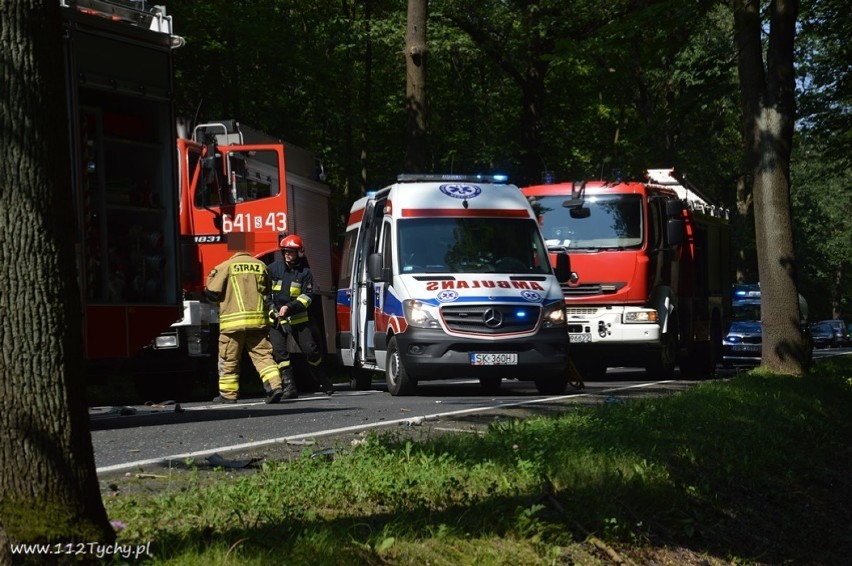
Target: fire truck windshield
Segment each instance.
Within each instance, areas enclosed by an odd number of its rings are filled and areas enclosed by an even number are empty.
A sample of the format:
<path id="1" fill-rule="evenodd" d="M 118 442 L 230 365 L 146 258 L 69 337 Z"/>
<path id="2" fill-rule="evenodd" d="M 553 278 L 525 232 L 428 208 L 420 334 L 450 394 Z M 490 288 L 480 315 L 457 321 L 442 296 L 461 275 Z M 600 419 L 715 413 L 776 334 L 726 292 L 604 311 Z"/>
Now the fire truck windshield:
<path id="1" fill-rule="evenodd" d="M 542 274 L 550 273 L 551 269 L 546 250 L 535 223 L 532 219 L 484 218 L 414 218 L 400 221 L 398 225 L 398 252 L 399 272 L 403 274 L 426 273 L 477 273 Z"/>
<path id="2" fill-rule="evenodd" d="M 633 249 L 641 247 L 643 243 L 643 225 L 642 200 L 639 195 L 619 195 L 587 196 L 582 206 L 590 211 L 588 215 L 570 214 L 570 210 L 562 206 L 566 196 L 538 196 L 531 199 L 533 207 L 539 218 L 546 244 L 550 247 L 563 247 L 570 250 Z"/>

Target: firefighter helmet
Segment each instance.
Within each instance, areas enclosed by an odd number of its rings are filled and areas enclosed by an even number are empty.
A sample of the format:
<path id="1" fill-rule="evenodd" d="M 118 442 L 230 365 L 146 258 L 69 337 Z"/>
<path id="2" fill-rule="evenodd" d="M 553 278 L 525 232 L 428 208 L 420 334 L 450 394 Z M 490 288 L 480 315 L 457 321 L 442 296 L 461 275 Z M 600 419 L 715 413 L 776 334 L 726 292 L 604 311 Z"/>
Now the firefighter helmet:
<path id="1" fill-rule="evenodd" d="M 301 252 L 303 249 L 303 245 L 302 241 L 300 237 L 296 235 L 288 235 L 281 239 L 280 242 L 279 247 L 283 249 L 286 248 L 292 248 L 296 249 Z"/>

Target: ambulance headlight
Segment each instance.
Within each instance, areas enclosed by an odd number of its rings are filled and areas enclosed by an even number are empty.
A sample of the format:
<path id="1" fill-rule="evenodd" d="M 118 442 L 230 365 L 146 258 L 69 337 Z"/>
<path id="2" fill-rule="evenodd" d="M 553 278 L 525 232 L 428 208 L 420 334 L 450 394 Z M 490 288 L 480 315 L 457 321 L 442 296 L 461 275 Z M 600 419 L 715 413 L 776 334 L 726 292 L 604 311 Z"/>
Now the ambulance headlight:
<path id="1" fill-rule="evenodd" d="M 637 311 L 626 312 L 624 315 L 624 323 L 628 324 L 633 323 L 640 323 L 644 324 L 651 323 L 656 323 L 658 319 L 656 310 L 641 310 Z"/>
<path id="2" fill-rule="evenodd" d="M 566 318 L 563 303 L 560 301 L 544 308 L 543 327 L 546 328 L 562 327 L 566 325 Z"/>
<path id="3" fill-rule="evenodd" d="M 439 323 L 432 314 L 433 307 L 414 299 L 403 300 L 403 306 L 405 318 L 408 324 L 415 327 L 424 328 L 439 328 Z"/>

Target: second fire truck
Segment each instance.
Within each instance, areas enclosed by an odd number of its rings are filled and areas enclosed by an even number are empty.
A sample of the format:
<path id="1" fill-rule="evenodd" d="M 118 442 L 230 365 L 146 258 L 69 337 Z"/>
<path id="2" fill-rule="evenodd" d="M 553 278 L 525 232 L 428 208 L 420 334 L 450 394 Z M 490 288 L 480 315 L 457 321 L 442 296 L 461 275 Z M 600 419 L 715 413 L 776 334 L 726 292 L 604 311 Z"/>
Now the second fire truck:
<path id="1" fill-rule="evenodd" d="M 648 170 L 645 182 L 614 182 L 596 181 L 538 185 L 521 189 L 536 210 L 549 250 L 569 253 L 573 272 L 563 288 L 572 358 L 584 378 L 599 377 L 612 366 L 642 366 L 654 377 L 669 378 L 679 364 L 682 375 L 702 376 L 712 372 L 720 358 L 721 339 L 730 315 L 730 268 L 728 211 L 714 205 L 676 175 L 673 169 Z"/>

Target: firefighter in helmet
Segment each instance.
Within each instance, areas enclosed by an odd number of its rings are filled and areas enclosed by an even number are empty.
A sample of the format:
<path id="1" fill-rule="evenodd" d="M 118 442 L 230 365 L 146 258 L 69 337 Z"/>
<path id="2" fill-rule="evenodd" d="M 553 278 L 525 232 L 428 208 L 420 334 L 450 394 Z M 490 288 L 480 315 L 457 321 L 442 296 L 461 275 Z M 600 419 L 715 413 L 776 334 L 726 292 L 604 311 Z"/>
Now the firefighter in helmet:
<path id="1" fill-rule="evenodd" d="M 208 276 L 205 291 L 208 298 L 219 304 L 220 333 L 219 338 L 219 395 L 212 401 L 222 403 L 236 403 L 239 396 L 239 366 L 243 349 L 247 349 L 250 357 L 262 380 L 266 394 L 266 403 L 278 403 L 284 393 L 278 368 L 273 357 L 272 346 L 268 338 L 268 316 L 265 299 L 270 287 L 270 279 L 266 265 L 245 251 L 238 251 L 232 257 L 213 268 Z M 229 241 L 229 247 L 242 250 L 246 249 L 239 235 L 234 234 Z"/>
<path id="2" fill-rule="evenodd" d="M 312 378 L 326 394 L 331 395 L 334 391 L 334 387 L 321 366 L 322 352 L 317 342 L 308 311 L 313 299 L 314 281 L 312 273 L 304 256 L 304 248 L 301 238 L 294 234 L 283 236 L 279 243 L 282 259 L 275 261 L 268 266 L 272 283 L 271 292 L 267 299 L 270 310 L 270 318 L 274 320 L 269 336 L 273 349 L 275 360 L 279 367 L 284 391 L 283 398 L 294 398 L 298 395 L 287 344 L 287 337 L 289 333 L 305 355 Z"/>

